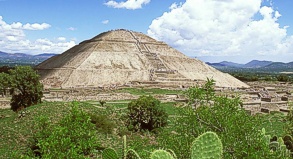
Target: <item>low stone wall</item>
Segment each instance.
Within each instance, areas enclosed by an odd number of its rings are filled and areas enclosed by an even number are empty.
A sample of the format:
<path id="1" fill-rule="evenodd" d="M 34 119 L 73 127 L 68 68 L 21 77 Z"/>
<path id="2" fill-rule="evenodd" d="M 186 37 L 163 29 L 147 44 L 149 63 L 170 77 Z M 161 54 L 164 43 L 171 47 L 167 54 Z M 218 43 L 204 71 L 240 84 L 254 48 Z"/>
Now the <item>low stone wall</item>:
<path id="1" fill-rule="evenodd" d="M 10 100 L 0 100 L 0 109 L 6 109 L 10 108 Z"/>

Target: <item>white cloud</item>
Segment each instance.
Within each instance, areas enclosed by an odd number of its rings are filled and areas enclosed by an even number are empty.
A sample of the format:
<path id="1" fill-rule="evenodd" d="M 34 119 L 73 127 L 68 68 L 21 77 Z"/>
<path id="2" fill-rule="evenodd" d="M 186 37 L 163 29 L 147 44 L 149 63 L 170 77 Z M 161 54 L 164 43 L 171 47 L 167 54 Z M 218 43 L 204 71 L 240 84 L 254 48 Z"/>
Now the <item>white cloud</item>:
<path id="1" fill-rule="evenodd" d="M 170 6 L 170 11 L 166 12 L 161 16 L 153 20 L 148 30 L 148 35 L 149 35 L 159 40 L 164 41 L 190 56 L 226 56 L 239 55 L 243 56 L 264 55 L 288 54 L 293 45 L 293 37 L 287 36 L 286 29 L 289 26 L 281 27 L 280 26 L 277 19 L 282 15 L 269 6 L 262 6 L 262 0 L 205 0 L 186 0 L 186 2 L 182 4 L 177 4 L 175 3 Z M 254 18 L 258 14 L 262 17 L 258 20 L 254 20 Z"/>
<path id="2" fill-rule="evenodd" d="M 28 30 L 41 30 L 46 29 L 50 27 L 50 25 L 46 23 L 38 24 L 39 23 L 30 24 L 28 23 L 24 25 L 23 24 L 19 22 L 15 22 L 11 24 L 8 24 L 4 21 L 2 16 L 0 16 L 0 51 L 8 52 L 10 53 L 21 52 L 35 54 L 46 52 L 57 53 L 61 53 L 66 50 L 74 46 L 75 45 L 75 41 L 71 40 L 67 42 L 65 37 L 59 37 L 54 41 L 52 41 L 48 39 L 38 39 L 33 41 L 26 38 L 25 31 Z"/>
<path id="3" fill-rule="evenodd" d="M 78 29 L 73 27 L 68 27 L 70 28 L 67 28 L 67 30 L 74 31 Z"/>
<path id="4" fill-rule="evenodd" d="M 57 40 L 60 41 L 66 41 L 66 38 L 64 37 L 58 37 Z"/>
<path id="5" fill-rule="evenodd" d="M 151 0 L 128 0 L 124 2 L 125 1 L 121 2 L 117 2 L 113 0 L 111 0 L 106 3 L 104 4 L 107 5 L 109 7 L 118 8 L 131 9 L 133 10 L 142 8 L 142 5 L 144 5 L 148 4 Z"/>
<path id="6" fill-rule="evenodd" d="M 102 24 L 108 24 L 109 22 L 109 20 L 106 20 L 102 21 Z"/>
<path id="7" fill-rule="evenodd" d="M 48 28 L 52 26 L 46 23 L 39 24 L 37 23 L 32 24 L 26 23 L 28 24 L 23 25 L 23 29 L 30 30 L 43 30 Z"/>

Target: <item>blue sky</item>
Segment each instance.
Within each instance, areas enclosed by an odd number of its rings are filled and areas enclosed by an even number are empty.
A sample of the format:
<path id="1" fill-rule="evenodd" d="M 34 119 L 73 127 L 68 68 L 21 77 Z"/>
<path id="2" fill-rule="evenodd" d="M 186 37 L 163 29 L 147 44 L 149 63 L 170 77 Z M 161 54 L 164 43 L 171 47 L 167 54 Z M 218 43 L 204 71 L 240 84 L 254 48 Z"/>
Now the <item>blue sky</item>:
<path id="1" fill-rule="evenodd" d="M 173 0 L 88 0 L 84 1 L 80 0 L 0 0 L 0 51 L 12 53 L 20 52 L 32 54 L 45 53 L 61 53 L 84 40 L 90 39 L 98 34 L 109 30 L 122 28 L 142 32 L 158 40 L 163 41 L 187 55 L 211 62 L 218 62 L 224 60 L 245 63 L 253 59 L 289 62 L 293 61 L 293 22 L 292 18 L 293 12 L 290 6 L 293 6 L 293 1 L 289 0 Z"/>

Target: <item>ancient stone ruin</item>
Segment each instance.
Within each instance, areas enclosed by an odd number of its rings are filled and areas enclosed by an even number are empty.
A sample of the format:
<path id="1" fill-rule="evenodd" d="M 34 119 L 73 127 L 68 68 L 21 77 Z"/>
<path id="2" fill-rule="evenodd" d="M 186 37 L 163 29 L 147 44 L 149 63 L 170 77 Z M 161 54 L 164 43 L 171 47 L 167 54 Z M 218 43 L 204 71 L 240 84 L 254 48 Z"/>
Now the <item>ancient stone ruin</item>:
<path id="1" fill-rule="evenodd" d="M 190 58 L 163 42 L 156 41 L 148 36 L 137 32 L 120 29 L 121 30 L 110 31 L 102 33 L 92 39 L 84 41 L 61 54 L 53 57 L 35 67 L 41 75 L 42 82 L 46 88 L 61 88 L 98 87 L 121 86 L 131 84 L 143 84 L 174 85 L 183 85 L 190 86 L 204 81 L 208 78 L 213 78 L 216 82 L 216 86 L 225 87 L 250 87 L 226 73 L 223 73 L 207 65 L 203 62 L 194 58 Z"/>

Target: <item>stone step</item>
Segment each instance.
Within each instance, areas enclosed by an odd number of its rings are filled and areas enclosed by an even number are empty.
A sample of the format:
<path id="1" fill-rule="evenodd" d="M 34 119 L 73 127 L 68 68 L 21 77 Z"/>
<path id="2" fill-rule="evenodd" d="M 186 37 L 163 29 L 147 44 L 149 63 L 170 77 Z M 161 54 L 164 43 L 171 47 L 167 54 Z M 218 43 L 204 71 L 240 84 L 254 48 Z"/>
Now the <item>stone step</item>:
<path id="1" fill-rule="evenodd" d="M 280 111 L 283 112 L 291 112 L 289 111 L 291 110 L 286 107 L 280 107 Z"/>
<path id="2" fill-rule="evenodd" d="M 161 81 L 193 81 L 191 79 L 183 78 L 169 78 L 157 77 L 156 80 Z"/>
<path id="3" fill-rule="evenodd" d="M 154 74 L 154 77 L 161 78 L 175 78 L 175 79 L 179 78 L 183 78 L 183 77 L 177 74 Z"/>
<path id="4" fill-rule="evenodd" d="M 158 74 L 175 74 L 176 70 L 155 70 L 155 73 Z"/>

